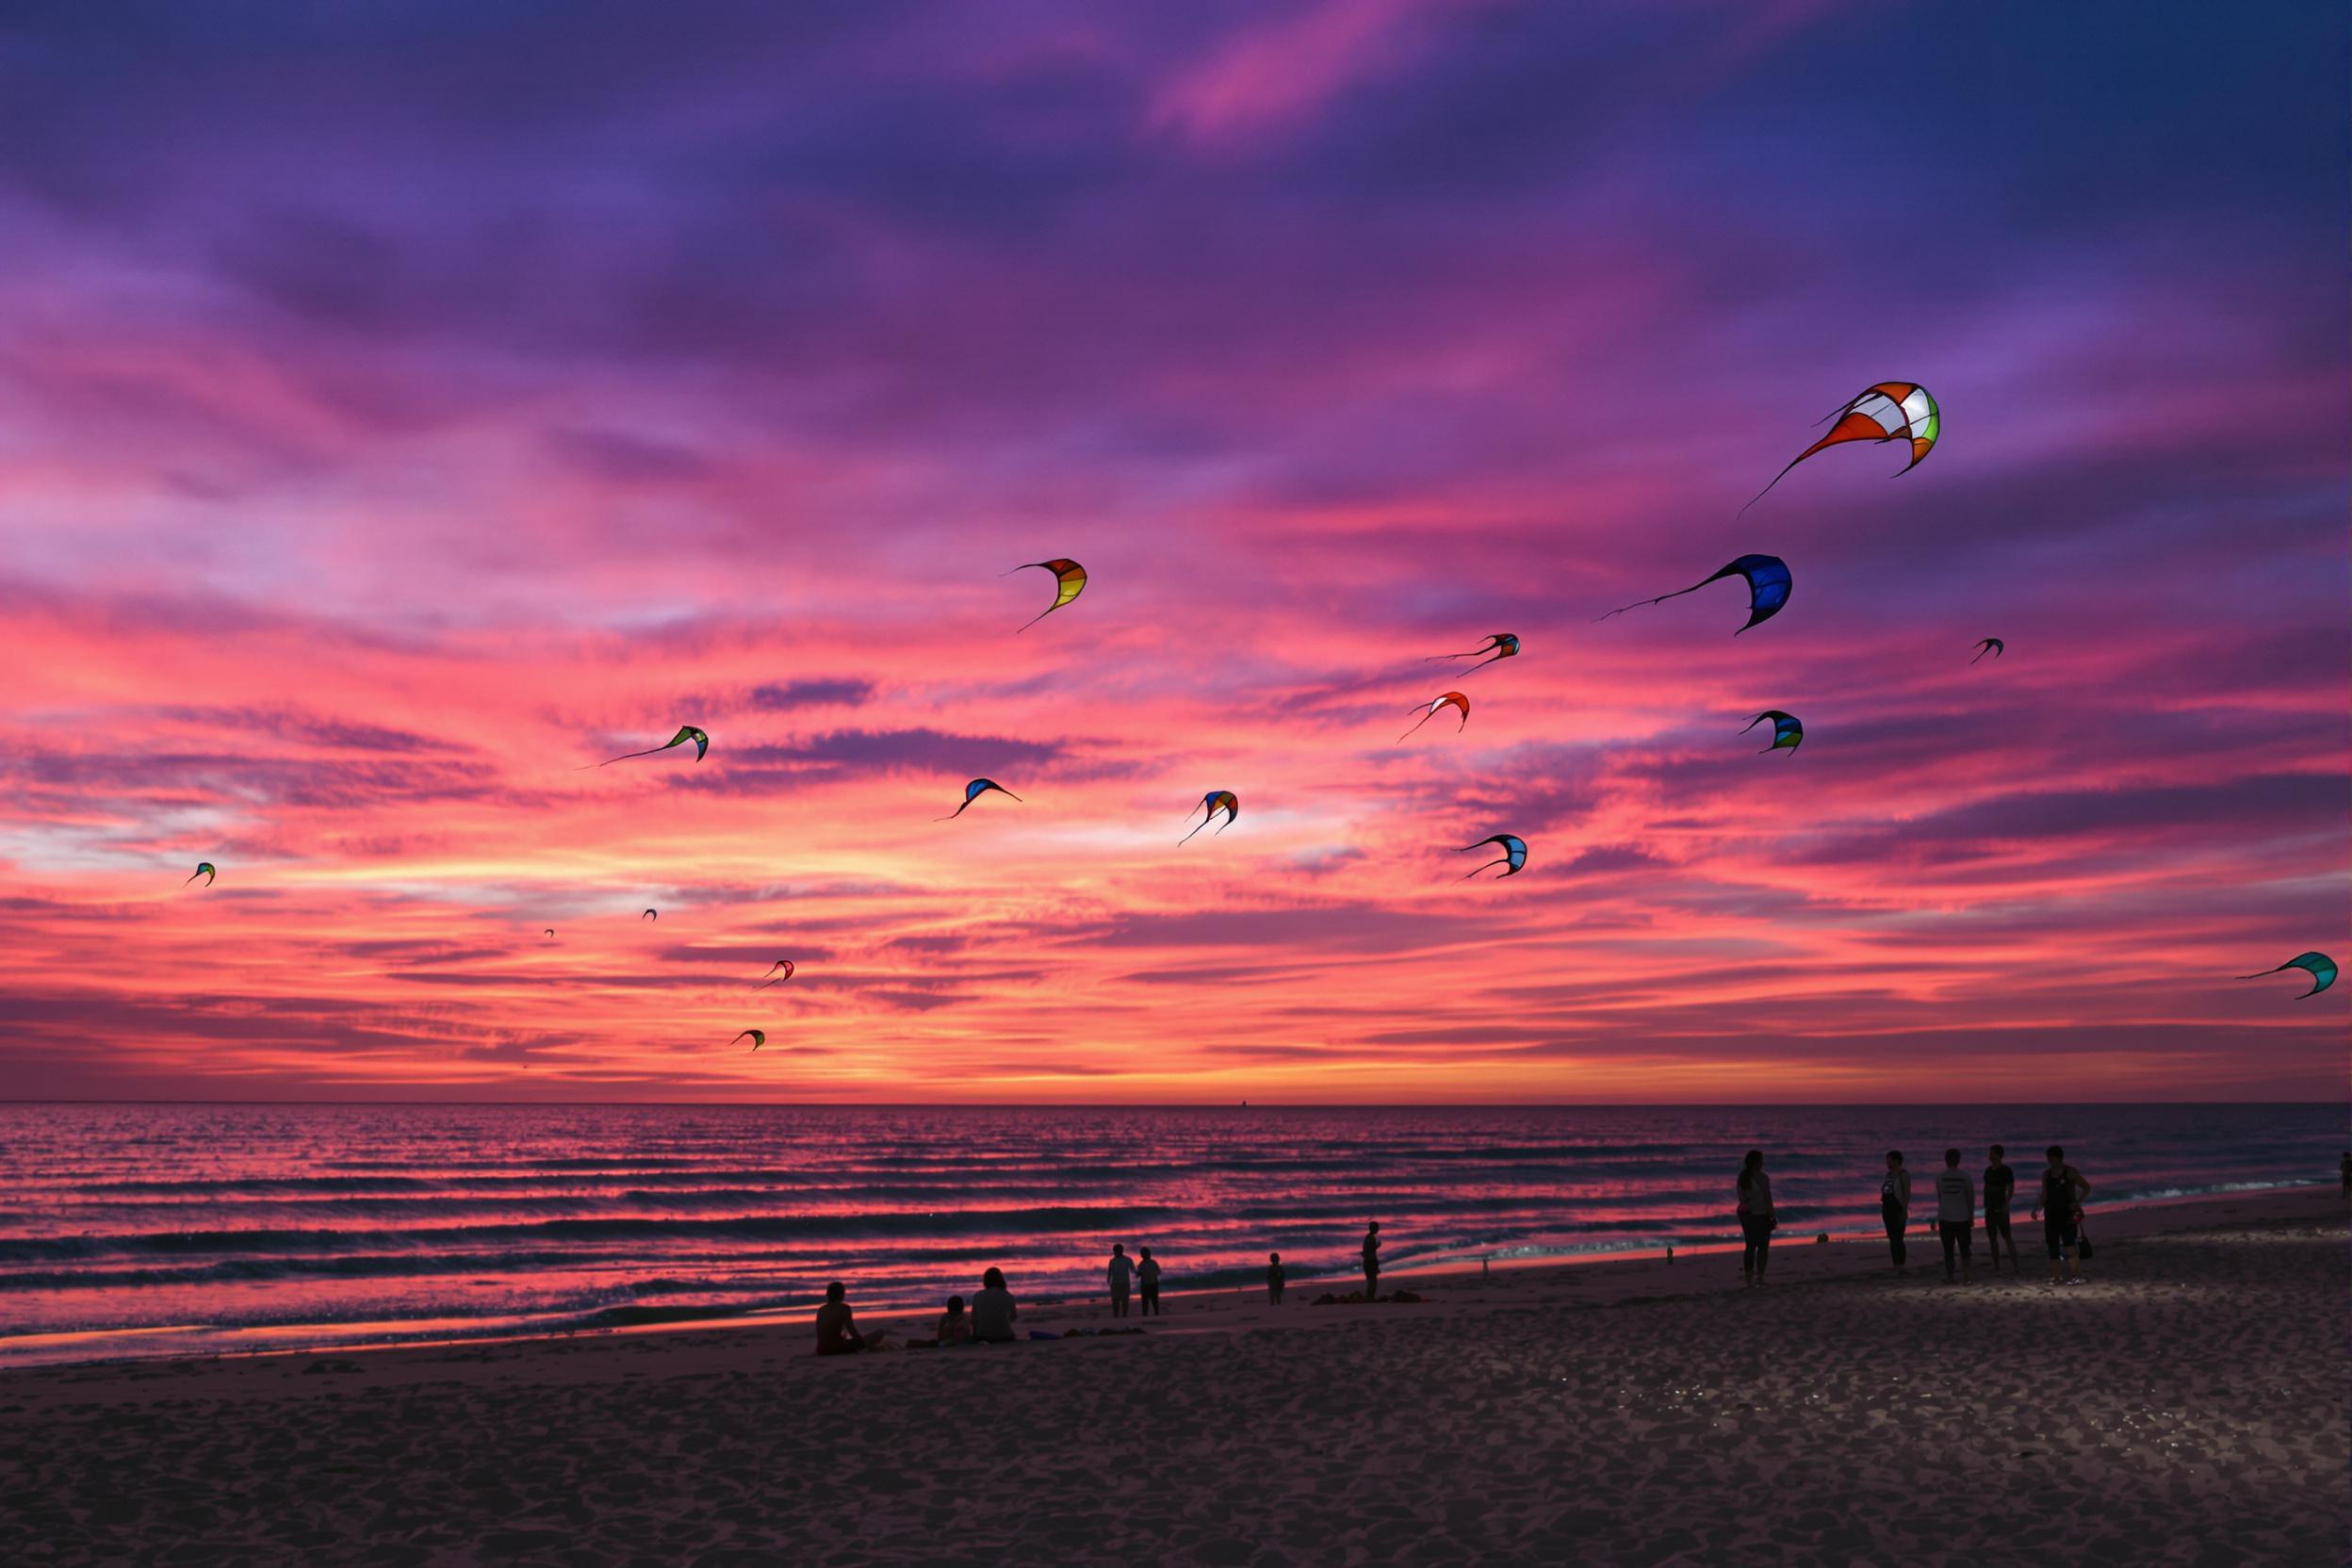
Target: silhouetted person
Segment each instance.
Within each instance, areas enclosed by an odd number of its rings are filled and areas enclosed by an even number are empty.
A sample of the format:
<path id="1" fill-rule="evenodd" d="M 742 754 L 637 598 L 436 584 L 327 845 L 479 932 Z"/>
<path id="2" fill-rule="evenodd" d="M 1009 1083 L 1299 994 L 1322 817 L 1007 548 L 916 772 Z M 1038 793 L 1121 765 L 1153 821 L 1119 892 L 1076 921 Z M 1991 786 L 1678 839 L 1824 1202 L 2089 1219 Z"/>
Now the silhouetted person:
<path id="1" fill-rule="evenodd" d="M 1911 1195 L 1911 1177 L 1903 1166 L 1903 1156 L 1900 1151 L 1889 1151 L 1886 1156 L 1886 1173 L 1882 1184 L 1882 1217 L 1889 1243 L 1892 1262 L 1898 1267 L 1907 1265 L 1906 1232 Z"/>
<path id="2" fill-rule="evenodd" d="M 2015 1186 L 2015 1172 L 2005 1162 L 2003 1146 L 1996 1144 L 1989 1149 L 1990 1161 L 1984 1174 L 1983 1196 L 1984 1222 L 1993 1266 L 1998 1272 L 2003 1242 L 2007 1247 L 2009 1261 L 2013 1270 L 2018 1266 L 2010 1219 L 2010 1211 Z"/>
<path id="3" fill-rule="evenodd" d="M 1001 1269 L 992 1266 L 986 1270 L 982 1287 L 972 1302 L 972 1334 L 977 1341 L 991 1343 L 1012 1342 L 1016 1337 L 1014 1324 L 1018 1316 L 1017 1308 Z"/>
<path id="4" fill-rule="evenodd" d="M 1286 1278 L 1279 1252 L 1269 1253 L 1269 1263 L 1266 1278 L 1270 1305 L 1277 1306 L 1282 1305 Z"/>
<path id="5" fill-rule="evenodd" d="M 1369 1223 L 1362 1247 L 1362 1267 L 1365 1282 L 1365 1294 L 1367 1300 L 1377 1300 L 1377 1284 L 1380 1269 L 1379 1253 L 1380 1243 L 1379 1234 L 1380 1227 L 1377 1220 Z"/>
<path id="6" fill-rule="evenodd" d="M 1159 1296 L 1161 1266 L 1149 1247 L 1142 1247 L 1140 1250 L 1140 1259 L 1137 1269 L 1140 1283 L 1141 1310 L 1143 1315 L 1163 1315 Z"/>
<path id="7" fill-rule="evenodd" d="M 1112 1315 L 1116 1318 L 1123 1318 L 1129 1315 L 1129 1298 L 1135 1264 L 1125 1255 L 1123 1244 L 1115 1244 L 1108 1266 L 1108 1276 Z"/>
<path id="8" fill-rule="evenodd" d="M 2343 1196 L 2347 1199 L 2352 1199 L 2352 1151 L 2346 1151 L 2344 1155 L 2340 1166 L 2343 1187 Z"/>
<path id="9" fill-rule="evenodd" d="M 1777 1225 L 1770 1182 L 1764 1168 L 1762 1152 L 1752 1150 L 1747 1152 L 1737 1181 L 1737 1212 L 1743 1237 L 1742 1263 L 1743 1282 L 1751 1286 L 1764 1284 L 1771 1237 Z"/>
<path id="10" fill-rule="evenodd" d="M 852 1313 L 845 1299 L 845 1285 L 837 1280 L 826 1286 L 825 1302 L 816 1313 L 817 1355 L 854 1353 L 871 1348 L 879 1342 L 881 1335 L 862 1336 L 855 1329 Z"/>
<path id="11" fill-rule="evenodd" d="M 1961 1152 L 1955 1148 L 1945 1151 L 1944 1168 L 1936 1177 L 1937 1228 L 1942 1246 L 1947 1282 L 1972 1278 L 1972 1234 L 1976 1198 L 1974 1183 L 1960 1168 Z"/>
<path id="12" fill-rule="evenodd" d="M 2053 1283 L 2074 1282 L 2080 1280 L 2076 1253 L 2081 1215 L 2080 1202 L 2092 1190 L 2089 1183 L 2066 1161 L 2064 1148 L 2052 1144 L 2047 1151 L 2048 1165 L 2041 1177 L 2040 1209 Z"/>
<path id="13" fill-rule="evenodd" d="M 936 1331 L 936 1344 L 941 1348 L 971 1343 L 972 1335 L 972 1322 L 966 1311 L 966 1304 L 961 1295 L 950 1296 Z"/>

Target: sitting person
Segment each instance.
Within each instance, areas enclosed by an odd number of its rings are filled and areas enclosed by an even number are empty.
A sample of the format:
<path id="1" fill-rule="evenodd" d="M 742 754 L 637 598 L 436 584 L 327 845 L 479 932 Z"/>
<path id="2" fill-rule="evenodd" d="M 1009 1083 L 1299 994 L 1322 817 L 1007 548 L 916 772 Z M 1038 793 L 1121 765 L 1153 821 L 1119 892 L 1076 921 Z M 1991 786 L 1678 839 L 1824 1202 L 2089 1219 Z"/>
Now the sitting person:
<path id="1" fill-rule="evenodd" d="M 984 1274 L 983 1286 L 972 1302 L 972 1335 L 977 1341 L 992 1343 L 1012 1342 L 1016 1337 L 1014 1324 L 1018 1317 L 1017 1307 L 1001 1270 L 992 1266 Z"/>
<path id="2" fill-rule="evenodd" d="M 936 1331 L 936 1345 L 941 1348 L 971 1343 L 972 1335 L 972 1318 L 967 1315 L 965 1299 L 958 1294 L 950 1298 Z"/>
<path id="3" fill-rule="evenodd" d="M 839 1281 L 827 1284 L 825 1302 L 816 1313 L 817 1355 L 854 1353 L 878 1348 L 882 1337 L 880 1333 L 870 1336 L 860 1335 L 855 1328 L 851 1310 L 845 1300 L 845 1286 Z"/>

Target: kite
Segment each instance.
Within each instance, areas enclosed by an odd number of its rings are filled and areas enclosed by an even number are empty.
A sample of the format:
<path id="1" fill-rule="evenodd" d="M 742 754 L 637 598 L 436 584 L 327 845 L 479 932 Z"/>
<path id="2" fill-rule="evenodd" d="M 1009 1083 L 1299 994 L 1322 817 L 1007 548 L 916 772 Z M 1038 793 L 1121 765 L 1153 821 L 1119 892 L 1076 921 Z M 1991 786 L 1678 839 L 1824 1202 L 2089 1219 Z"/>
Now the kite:
<path id="1" fill-rule="evenodd" d="M 2309 973 L 2314 981 L 2311 990 L 2300 994 L 2306 998 L 2328 989 L 2337 978 L 2339 971 L 2335 961 L 2326 955 L 2316 952 L 2306 952 L 2267 972 L 2236 977 L 2242 979 L 2262 977 L 2290 969 L 2299 969 Z"/>
<path id="2" fill-rule="evenodd" d="M 197 875 L 204 876 L 207 888 L 211 886 L 217 874 L 217 869 L 211 861 L 200 861 L 189 877 L 184 881 L 183 887 L 195 880 Z"/>
<path id="3" fill-rule="evenodd" d="M 1470 706 L 1466 695 L 1459 692 L 1447 692 L 1430 702 L 1422 713 L 1420 720 L 1398 737 L 1397 744 L 1424 725 L 1440 710 L 1449 705 L 1460 709 L 1462 717 L 1457 733 L 1465 727 Z"/>
<path id="4" fill-rule="evenodd" d="M 654 755 L 680 745 L 692 741 L 696 748 L 697 763 L 706 756 L 710 745 L 710 739 L 706 731 L 694 726 L 681 726 L 672 740 L 657 747 L 614 758 L 592 766 L 601 767 L 625 760 Z"/>
<path id="5" fill-rule="evenodd" d="M 766 986 L 789 981 L 795 972 L 795 966 L 792 960 L 777 960 L 769 972 L 772 977 L 754 988 L 766 988 Z M 775 972 L 780 969 L 783 972 L 780 976 L 776 976 Z"/>
<path id="6" fill-rule="evenodd" d="M 1988 654 L 1998 657 L 2005 652 L 2005 644 L 2001 638 L 1989 637 L 1979 641 L 1976 658 L 1971 660 L 1971 664 L 1979 662 Z"/>
<path id="7" fill-rule="evenodd" d="M 1461 653 L 1431 657 L 1423 662 L 1434 662 L 1465 658 L 1475 658 L 1482 654 L 1492 654 L 1472 666 L 1473 670 L 1493 662 L 1517 656 L 1521 651 L 1521 639 L 1516 634 L 1507 633 L 1490 634 L 1486 642 L 1478 648 Z"/>
<path id="8" fill-rule="evenodd" d="M 545 928 L 542 935 L 546 938 L 551 939 L 555 936 L 555 932 L 553 928 Z"/>
<path id="9" fill-rule="evenodd" d="M 1492 844 L 1503 848 L 1504 857 L 1475 869 L 1461 879 L 1468 879 L 1495 865 L 1508 866 L 1497 880 L 1516 874 L 1524 869 L 1528 849 L 1524 839 L 1514 835 L 1499 834 L 1480 841 L 1457 852 L 1465 853 Z"/>
<path id="10" fill-rule="evenodd" d="M 1212 821 L 1220 810 L 1226 813 L 1226 822 L 1217 829 L 1219 834 L 1238 819 L 1238 798 L 1233 792 L 1220 790 L 1205 792 L 1201 803 L 1204 812 L 1203 822 L 1194 826 L 1179 843 L 1185 842 Z"/>
<path id="11" fill-rule="evenodd" d="M 730 1044 L 747 1037 L 754 1040 L 752 1051 L 756 1053 L 766 1041 L 766 1035 L 764 1031 L 757 1029 L 748 1029 L 742 1032 L 729 1042 Z"/>
<path id="12" fill-rule="evenodd" d="M 1792 751 L 1801 744 L 1804 737 L 1803 723 L 1793 715 L 1781 710 L 1767 710 L 1757 715 L 1742 729 L 1743 733 L 1768 719 L 1772 721 L 1774 736 L 1772 743 L 1765 750 L 1785 749 Z"/>
<path id="13" fill-rule="evenodd" d="M 658 911 L 653 908 L 647 908 L 643 913 L 640 920 L 653 920 L 658 922 Z"/>
<path id="14" fill-rule="evenodd" d="M 1859 440 L 1883 442 L 1908 439 L 1912 455 L 1902 473 L 1917 466 L 1934 447 L 1940 433 L 1940 415 L 1934 398 L 1922 387 L 1911 383 L 1888 382 L 1869 387 L 1822 422 L 1837 421 L 1829 433 L 1791 461 L 1755 499 L 1759 499 L 1797 465 L 1830 446 Z"/>
<path id="15" fill-rule="evenodd" d="M 1746 580 L 1751 596 L 1750 617 L 1735 635 L 1770 618 L 1786 606 L 1792 591 L 1792 576 L 1785 562 L 1776 556 L 1749 554 L 1740 556 L 1707 578 L 1690 587 L 1617 609 L 1597 619 L 1605 620 L 1616 614 L 1693 592 L 1725 577 L 1737 575 Z"/>
<path id="16" fill-rule="evenodd" d="M 1049 570 L 1055 576 L 1058 587 L 1055 601 L 1018 629 L 1023 631 L 1052 612 L 1073 601 L 1083 592 L 1087 582 L 1087 573 L 1077 562 L 1064 558 L 1024 564 L 1012 570 L 1037 568 Z"/>
<path id="17" fill-rule="evenodd" d="M 951 820 L 961 815 L 974 800 L 987 792 L 993 791 L 1005 793 L 1018 802 L 1022 799 L 991 779 L 982 777 L 970 780 L 965 788 L 963 803 L 952 813 L 936 821 Z"/>

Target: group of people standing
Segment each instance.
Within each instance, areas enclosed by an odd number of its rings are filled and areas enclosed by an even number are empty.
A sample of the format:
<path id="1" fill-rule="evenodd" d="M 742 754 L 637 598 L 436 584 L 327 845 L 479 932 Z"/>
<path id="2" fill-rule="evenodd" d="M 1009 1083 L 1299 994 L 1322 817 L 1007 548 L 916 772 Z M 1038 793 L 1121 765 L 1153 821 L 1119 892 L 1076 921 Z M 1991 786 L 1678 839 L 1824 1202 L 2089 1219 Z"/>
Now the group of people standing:
<path id="1" fill-rule="evenodd" d="M 2050 1145 L 2034 1213 L 2042 1222 L 2052 1283 L 2066 1284 L 2080 1282 L 2079 1259 L 2090 1253 L 2082 1228 L 2082 1202 L 2092 1191 L 2090 1184 L 2066 1160 L 2063 1147 Z M 1981 1199 L 1977 1183 L 1961 1167 L 1961 1151 L 1949 1148 L 1935 1180 L 1935 1227 L 1942 1244 L 1947 1282 L 1972 1278 L 1973 1234 Z M 1772 1235 L 1778 1223 L 1761 1151 L 1748 1151 L 1737 1180 L 1738 1216 L 1743 1235 L 1742 1266 L 1744 1282 L 1752 1287 L 1765 1284 Z M 2009 1217 L 2017 1181 L 2001 1145 L 1990 1145 L 1981 1193 L 1983 1222 L 1995 1271 L 2005 1245 L 2012 1270 L 2019 1267 Z M 1894 1267 L 1907 1266 L 1907 1237 L 1913 1202 L 1913 1181 L 1901 1151 L 1888 1151 L 1880 1192 L 1882 1215 Z"/>

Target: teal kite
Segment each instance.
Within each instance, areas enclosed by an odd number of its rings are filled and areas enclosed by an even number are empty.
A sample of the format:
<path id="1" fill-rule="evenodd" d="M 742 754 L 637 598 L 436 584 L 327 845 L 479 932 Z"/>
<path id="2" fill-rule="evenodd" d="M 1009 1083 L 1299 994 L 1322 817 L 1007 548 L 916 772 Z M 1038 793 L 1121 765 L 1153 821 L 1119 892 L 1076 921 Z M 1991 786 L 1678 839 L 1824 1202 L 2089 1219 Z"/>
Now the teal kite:
<path id="1" fill-rule="evenodd" d="M 679 746 L 691 741 L 696 748 L 696 762 L 700 761 L 706 756 L 710 746 L 710 738 L 705 730 L 693 726 L 681 726 L 672 740 L 659 746 L 612 759 L 593 766 L 603 767 L 621 760 L 655 755 L 661 752 Z"/>
<path id="2" fill-rule="evenodd" d="M 1746 580 L 1751 596 L 1750 616 L 1735 636 L 1774 615 L 1786 605 L 1792 592 L 1792 575 L 1783 559 L 1762 554 L 1749 554 L 1740 556 L 1691 587 L 1619 608 L 1596 619 L 1605 620 L 1632 609 L 1657 604 L 1668 598 L 1685 596 L 1726 577 L 1739 576 Z"/>
<path id="3" fill-rule="evenodd" d="M 1507 867 L 1498 880 L 1516 874 L 1525 868 L 1528 849 L 1523 838 L 1509 834 L 1498 834 L 1463 847 L 1456 853 L 1466 853 L 1489 845 L 1498 846 L 1504 850 L 1503 857 L 1475 869 L 1460 879 L 1470 879 L 1485 870 L 1500 865 Z"/>
<path id="4" fill-rule="evenodd" d="M 1057 594 L 1054 601 L 1018 629 L 1023 631 L 1052 612 L 1074 601 L 1087 585 L 1087 574 L 1081 564 L 1065 557 L 1049 561 L 1028 564 L 1012 570 L 1038 568 L 1049 570 L 1056 577 Z"/>
<path id="5" fill-rule="evenodd" d="M 207 887 L 211 886 L 217 874 L 217 869 L 213 863 L 208 861 L 200 861 L 188 878 L 184 881 L 184 887 L 192 882 L 200 875 L 204 877 Z"/>
<path id="6" fill-rule="evenodd" d="M 757 1029 L 747 1029 L 742 1032 L 729 1042 L 731 1044 L 747 1037 L 754 1040 L 752 1051 L 756 1053 L 766 1041 L 767 1037 L 764 1031 Z"/>
<path id="7" fill-rule="evenodd" d="M 1018 802 L 1022 799 L 990 778 L 981 777 L 971 780 L 965 788 L 963 803 L 953 812 L 936 821 L 953 820 L 960 815 L 983 793 L 992 791 L 1004 793 Z"/>
<path id="8" fill-rule="evenodd" d="M 1231 791 L 1218 790 L 1206 792 L 1202 798 L 1201 808 L 1204 811 L 1203 821 L 1192 828 L 1180 842 L 1188 842 L 1189 839 L 1210 824 L 1220 811 L 1225 813 L 1226 821 L 1217 829 L 1218 835 L 1238 819 L 1238 797 Z"/>
<path id="9" fill-rule="evenodd" d="M 1795 716 L 1781 710 L 1766 710 L 1751 720 L 1740 733 L 1745 733 L 1756 725 L 1769 719 L 1773 723 L 1774 740 L 1765 750 L 1786 749 L 1793 752 L 1802 743 L 1804 736 L 1804 726 Z"/>
<path id="10" fill-rule="evenodd" d="M 2337 963 L 2328 956 L 2317 952 L 2306 952 L 2267 972 L 2236 977 L 2242 979 L 2262 977 L 2290 969 L 2303 970 L 2315 981 L 2311 990 L 2300 994 L 2304 999 L 2328 989 L 2335 981 L 2339 972 Z"/>
<path id="11" fill-rule="evenodd" d="M 1490 655 L 1472 666 L 1473 671 L 1487 664 L 1517 656 L 1521 651 L 1521 638 L 1515 634 L 1508 633 L 1490 634 L 1481 646 L 1464 652 L 1441 656 L 1431 656 L 1423 662 L 1436 662 Z"/>
<path id="12" fill-rule="evenodd" d="M 1449 706 L 1459 709 L 1461 715 L 1458 733 L 1466 727 L 1466 721 L 1470 709 L 1469 700 L 1464 694 L 1458 692 L 1446 692 L 1431 701 L 1425 710 L 1415 710 L 1422 714 L 1419 720 L 1399 736 L 1396 743 L 1399 743 L 1424 725 L 1441 710 Z"/>

